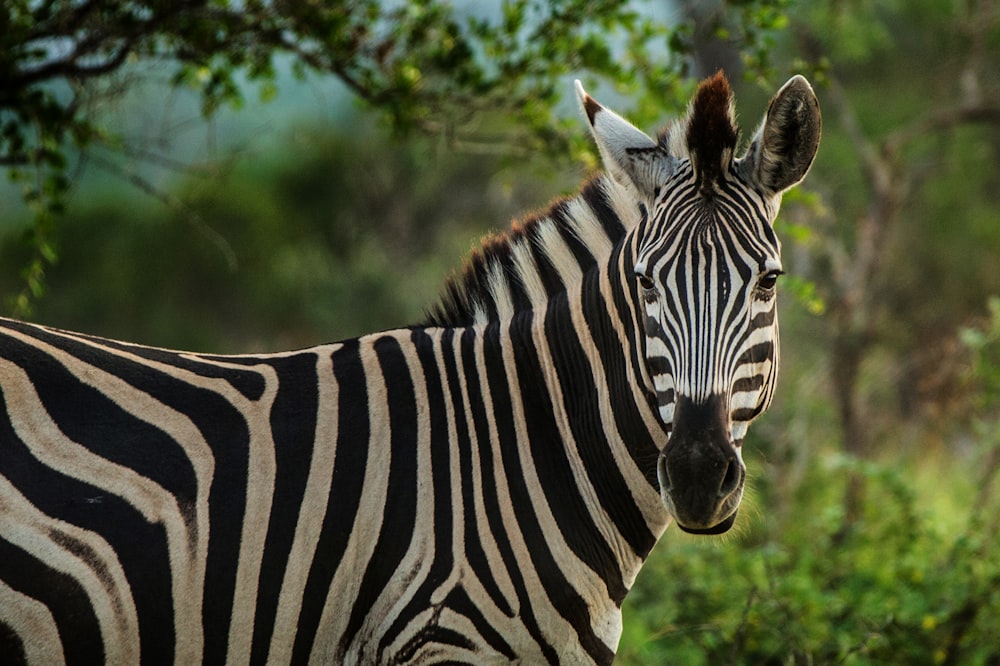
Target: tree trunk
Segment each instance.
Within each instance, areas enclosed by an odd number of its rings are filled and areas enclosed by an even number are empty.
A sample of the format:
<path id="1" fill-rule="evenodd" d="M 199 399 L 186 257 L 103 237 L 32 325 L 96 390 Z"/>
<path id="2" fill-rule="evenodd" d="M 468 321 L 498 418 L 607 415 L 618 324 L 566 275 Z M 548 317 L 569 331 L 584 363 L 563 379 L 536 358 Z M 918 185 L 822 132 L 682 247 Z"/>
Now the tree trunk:
<path id="1" fill-rule="evenodd" d="M 859 376 L 867 345 L 859 334 L 844 330 L 844 327 L 838 326 L 839 333 L 834 337 L 831 359 L 832 367 L 831 371 L 833 387 L 836 398 L 845 452 L 854 459 L 865 459 L 869 452 L 869 432 L 864 423 L 864 417 L 859 398 Z M 846 530 L 860 518 L 864 507 L 865 479 L 857 470 L 849 472 L 844 499 L 844 529 Z"/>

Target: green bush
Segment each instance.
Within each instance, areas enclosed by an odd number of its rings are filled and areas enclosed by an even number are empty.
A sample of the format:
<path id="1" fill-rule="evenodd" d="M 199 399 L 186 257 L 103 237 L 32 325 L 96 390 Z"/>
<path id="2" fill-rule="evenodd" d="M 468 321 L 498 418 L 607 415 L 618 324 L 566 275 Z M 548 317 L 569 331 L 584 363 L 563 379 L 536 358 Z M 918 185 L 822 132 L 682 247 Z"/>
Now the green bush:
<path id="1" fill-rule="evenodd" d="M 980 531 L 980 507 L 971 506 L 964 529 L 949 534 L 926 501 L 944 488 L 917 488 L 910 468 L 855 461 L 833 453 L 820 457 L 808 472 L 785 523 L 771 526 L 765 517 L 739 537 L 712 541 L 684 536 L 670 529 L 643 570 L 625 605 L 625 632 L 620 648 L 619 663 L 750 664 L 846 664 L 995 663 L 1000 659 L 995 623 L 1000 614 L 1000 559 L 994 556 L 988 530 Z M 846 525 L 842 509 L 843 483 L 853 471 L 867 479 L 867 507 L 862 521 Z M 957 465 L 944 473 L 961 473 Z"/>

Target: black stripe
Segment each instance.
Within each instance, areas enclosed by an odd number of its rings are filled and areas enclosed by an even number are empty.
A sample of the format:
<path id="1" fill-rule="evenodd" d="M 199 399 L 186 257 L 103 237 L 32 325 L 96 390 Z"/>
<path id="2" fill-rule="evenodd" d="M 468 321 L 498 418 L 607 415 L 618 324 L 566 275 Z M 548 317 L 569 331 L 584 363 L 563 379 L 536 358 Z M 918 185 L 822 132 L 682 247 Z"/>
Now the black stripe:
<path id="1" fill-rule="evenodd" d="M 752 318 L 751 325 L 751 329 L 759 329 L 768 327 L 774 324 L 778 309 L 772 306 L 768 309 L 759 313 Z"/>
<path id="2" fill-rule="evenodd" d="M 510 329 L 522 405 L 532 458 L 539 475 L 545 482 L 546 497 L 557 520 L 572 520 L 559 526 L 565 533 L 584 527 L 563 510 L 561 505 L 582 501 L 576 491 L 555 422 L 551 398 L 543 383 L 541 367 L 532 338 L 530 317 L 524 316 L 513 321 Z M 571 586 L 556 563 L 533 509 L 525 478 L 519 448 L 508 446 L 503 448 L 503 459 L 512 499 L 512 504 L 530 556 L 543 587 L 554 607 L 573 627 L 584 650 L 598 663 L 610 663 L 613 653 L 593 633 L 588 605 Z M 560 491 L 566 495 L 560 499 L 555 497 Z"/>
<path id="3" fill-rule="evenodd" d="M 72 576 L 53 569 L 6 540 L 0 537 L 0 578 L 13 589 L 44 604 L 52 615 L 59 634 L 67 666 L 79 664 L 100 664 L 105 660 L 105 655 L 98 621 L 86 592 Z M 7 637 L 0 634 L 0 648 L 9 647 Z M 148 663 L 158 663 L 163 655 L 159 655 Z M 5 662 L 10 653 L 5 650 L 2 656 Z M 172 661 L 172 655 L 163 662 Z"/>
<path id="4" fill-rule="evenodd" d="M 497 487 L 492 467 L 490 434 L 481 383 L 486 377 L 480 377 L 478 369 L 479 362 L 476 353 L 477 336 L 474 329 L 464 329 L 461 340 L 461 362 L 467 388 L 467 401 L 470 410 L 469 417 L 475 430 L 481 469 L 479 484 L 488 516 L 486 528 L 499 535 L 503 533 L 496 497 L 489 489 Z M 464 534 L 465 554 L 467 561 L 476 573 L 478 579 L 497 608 L 508 617 L 513 617 L 514 612 L 499 588 L 482 546 L 476 520 L 472 458 L 471 441 L 463 434 L 468 425 L 458 391 L 452 391 L 456 407 L 456 427 L 459 433 L 459 445 L 462 452 L 463 503 L 465 507 Z M 449 359 L 446 363 L 448 383 L 458 388 L 458 370 Z M 508 539 L 498 539 L 498 546 L 508 546 L 506 550 L 501 547 L 501 553 L 508 570 L 514 557 L 509 552 Z M 501 396 L 500 400 L 506 400 L 506 396 Z"/>
<path id="5" fill-rule="evenodd" d="M 456 422 L 457 444 L 460 454 L 460 470 L 462 482 L 462 498 L 464 509 L 464 543 L 466 560 L 477 573 L 477 578 L 496 607 L 509 617 L 513 612 L 499 588 L 490 568 L 480 541 L 475 503 L 472 458 L 474 454 L 469 433 L 471 427 L 475 427 L 478 447 L 482 450 L 490 448 L 489 436 L 485 429 L 485 415 L 482 410 L 483 399 L 475 354 L 476 331 L 470 328 L 463 331 L 459 342 L 462 356 L 461 369 L 466 385 L 466 396 L 460 393 L 459 369 L 453 354 L 445 354 L 445 365 L 447 381 L 452 388 L 451 392 Z M 466 415 L 466 403 L 472 411 Z"/>
<path id="6" fill-rule="evenodd" d="M 538 276 L 545 289 L 548 300 L 565 291 L 566 287 L 562 280 L 560 269 L 545 250 L 541 238 L 536 236 L 531 244 L 531 252 L 538 270 Z M 526 311 L 531 308 L 522 308 Z"/>
<path id="7" fill-rule="evenodd" d="M 434 625 L 432 625 L 423 629 L 406 643 L 401 648 L 393 657 L 391 662 L 384 663 L 403 664 L 410 663 L 418 651 L 423 647 L 429 645 L 451 648 L 450 652 L 457 648 L 467 651 L 472 652 L 475 646 L 469 639 L 454 630 Z M 464 663 L 448 660 L 448 664 L 459 664 Z M 436 650 L 432 648 L 430 654 L 434 654 Z"/>
<path id="8" fill-rule="evenodd" d="M 499 447 L 506 472 L 513 504 L 520 504 L 522 512 L 526 501 L 530 511 L 530 500 L 527 496 L 517 455 L 517 439 L 510 399 L 511 388 L 507 381 L 500 338 L 500 324 L 492 323 L 483 332 L 486 377 L 491 393 Z M 499 506 L 499 498 L 489 491 L 498 487 L 499 481 L 493 469 L 492 451 L 486 447 L 480 447 L 480 464 L 483 470 L 483 485 L 484 501 L 492 535 L 518 596 L 521 622 L 538 645 L 548 663 L 559 664 L 558 654 L 542 633 L 533 612 L 524 579 L 520 574 L 520 567 L 513 553 Z M 488 433 L 479 433 L 480 441 L 490 441 Z"/>
<path id="9" fill-rule="evenodd" d="M 733 385 L 732 391 L 733 393 L 742 392 L 759 391 L 762 387 L 764 383 L 764 377 L 760 374 L 756 374 L 750 377 L 746 377 L 736 380 Z"/>
<path id="10" fill-rule="evenodd" d="M 734 422 L 741 422 L 746 423 L 755 419 L 763 410 L 762 406 L 755 408 L 742 408 L 733 411 L 731 417 Z"/>
<path id="11" fill-rule="evenodd" d="M 151 524 L 128 502 L 93 485 L 65 475 L 38 461 L 4 418 L 0 422 L 0 475 L 8 479 L 39 512 L 100 535 L 116 553 L 136 604 L 143 661 L 164 658 L 173 659 L 174 644 L 171 572 L 165 530 L 162 524 Z M 36 390 L 46 394 L 49 381 L 62 382 L 63 390 L 54 402 L 72 403 L 83 388 L 75 379 L 66 380 L 61 372 L 36 376 Z M 20 343 L 12 345 L 10 340 L 4 340 L 4 356 L 17 348 L 20 359 L 40 362 L 49 370 L 65 371 L 49 358 L 32 349 L 32 354 L 24 355 Z M 99 562 L 79 548 L 74 541 L 68 549 L 94 569 L 95 575 L 107 577 Z M 12 569 L 15 573 L 0 576 L 10 584 L 26 575 L 25 570 Z M 74 634 L 79 641 L 87 627 L 85 622 Z M 193 515 L 180 506 L 185 518 L 193 526 Z M 7 399 L 4 395 L 2 413 L 8 414 Z M 53 604 L 59 605 L 61 597 L 54 591 Z M 65 548 L 69 540 L 61 538 Z M 53 609 L 54 614 L 65 611 Z"/>
<path id="12" fill-rule="evenodd" d="M 261 364 L 261 358 L 250 356 L 221 356 L 199 355 L 195 357 L 172 351 L 153 348 L 131 346 L 109 341 L 106 346 L 113 348 L 119 348 L 143 358 L 180 368 L 207 379 L 223 379 L 248 400 L 255 401 L 260 399 L 266 388 L 266 382 L 263 376 L 249 368 L 245 371 L 230 367 L 219 367 L 218 363 L 253 366 Z"/>
<path id="13" fill-rule="evenodd" d="M 576 233 L 576 227 L 569 214 L 569 201 L 565 201 L 558 206 L 554 207 L 551 214 L 556 223 L 558 232 L 572 253 L 581 271 L 585 272 L 596 265 L 596 258 L 593 253 L 594 249 L 588 248 Z"/>
<path id="14" fill-rule="evenodd" d="M 365 571 L 340 645 L 341 650 L 347 650 L 389 581 L 398 574 L 398 568 L 412 540 L 416 514 L 417 492 L 417 471 L 414 436 L 417 431 L 417 416 L 414 384 L 398 341 L 389 335 L 376 340 L 373 345 L 382 373 L 382 381 L 386 389 L 386 401 L 389 411 L 391 458 L 388 473 L 388 490 L 380 534 L 371 558 Z"/>
<path id="15" fill-rule="evenodd" d="M 517 655 L 509 644 L 496 628 L 491 625 L 468 595 L 467 590 L 459 586 L 450 592 L 445 602 L 447 606 L 469 620 L 486 643 L 493 649 L 512 662 L 517 659 Z"/>
<path id="16" fill-rule="evenodd" d="M 450 437 L 446 405 L 448 399 L 435 356 L 435 343 L 423 330 L 413 330 L 411 340 L 420 360 L 424 375 L 423 393 L 429 411 L 431 458 L 430 480 L 433 484 L 434 518 L 433 532 L 435 547 L 435 557 L 429 578 L 430 591 L 449 574 L 454 564 L 452 556 L 454 521 L 451 491 L 454 484 L 462 482 L 451 478 L 450 458 Z M 451 355 L 454 330 L 445 331 L 440 344 L 446 357 Z M 410 435 L 414 438 L 417 431 L 415 422 Z"/>
<path id="17" fill-rule="evenodd" d="M 292 663 L 308 663 L 332 580 L 343 557 L 351 532 L 362 494 L 369 447 L 370 428 L 367 389 L 364 369 L 359 354 L 358 340 L 349 340 L 332 355 L 333 373 L 338 389 L 338 427 L 335 458 L 330 496 L 317 545 L 316 554 L 309 571 L 292 656 Z M 353 599 L 338 599 L 341 614 L 352 603 Z M 318 381 L 329 381 L 327 377 L 320 377 Z"/>
<path id="18" fill-rule="evenodd" d="M 81 344 L 85 341 L 107 349 L 109 358 L 117 358 L 117 350 L 142 358 L 186 370 L 205 378 L 220 378 L 225 380 L 238 391 L 250 400 L 258 400 L 263 393 L 265 385 L 259 374 L 251 371 L 242 372 L 229 368 L 222 368 L 211 363 L 202 363 L 192 358 L 192 354 L 132 344 L 91 335 L 37 326 L 14 320 L 3 319 L 0 325 L 61 348 L 66 347 L 69 342 Z M 197 355 L 202 358 L 234 364 L 257 364 L 261 361 L 254 357 L 240 357 Z M 97 364 L 100 368 L 106 366 Z"/>
<path id="19" fill-rule="evenodd" d="M 19 634 L 7 623 L 0 619 L 0 655 L 3 655 L 4 663 L 10 666 L 27 666 L 27 656 L 25 651 L 24 644 Z"/>
<path id="20" fill-rule="evenodd" d="M 592 210 L 612 244 L 616 244 L 625 234 L 625 228 L 621 220 L 612 207 L 605 189 L 605 178 L 595 178 L 584 185 L 581 190 L 580 196 Z"/>
<path id="21" fill-rule="evenodd" d="M 672 371 L 670 362 L 668 358 L 661 356 L 648 356 L 647 360 L 649 372 L 653 375 L 669 375 Z"/>
<path id="22" fill-rule="evenodd" d="M 605 374 L 617 426 L 629 451 L 651 488 L 659 490 L 656 466 L 659 449 L 646 428 L 638 407 L 632 399 L 634 387 L 629 379 L 627 363 L 641 364 L 646 362 L 636 352 L 644 350 L 645 339 L 638 340 L 643 329 L 639 326 L 645 317 L 644 308 L 632 308 L 624 291 L 627 286 L 615 286 L 613 281 L 612 286 L 613 309 L 618 315 L 626 335 L 633 337 L 625 343 L 626 349 L 632 350 L 633 355 L 630 360 L 622 356 L 621 344 L 608 311 L 601 308 L 584 307 L 583 312 L 592 336 L 597 344 Z M 647 550 L 636 550 L 638 554 L 648 553 L 655 541 L 642 536 L 642 547 Z M 612 254 L 612 266 L 621 250 L 617 248 Z M 649 407 L 656 411 L 651 395 Z M 634 376 L 641 376 L 638 368 L 634 369 Z"/>
<path id="23" fill-rule="evenodd" d="M 605 375 L 606 395 L 610 399 L 616 427 L 630 454 L 652 488 L 659 489 L 656 468 L 659 449 L 652 439 L 634 400 L 634 388 L 628 376 L 627 358 L 623 356 L 621 343 L 611 321 L 606 305 L 595 283 L 592 288 L 583 290 L 588 296 L 583 305 L 583 312 L 591 335 L 598 350 Z M 650 530 L 614 460 L 610 458 L 591 469 L 591 482 L 603 484 L 606 501 L 601 502 L 636 554 L 645 559 L 657 540 Z M 620 289 L 614 289 L 616 307 L 625 307 L 624 295 Z M 634 348 L 637 342 L 634 338 L 626 343 L 626 348 Z M 626 325 L 625 330 L 637 337 L 636 331 Z M 600 449 L 600 444 L 596 442 L 592 446 Z"/>
<path id="24" fill-rule="evenodd" d="M 426 469 L 423 477 L 433 483 L 434 519 L 433 531 L 434 547 L 433 560 L 425 578 L 405 608 L 380 638 L 382 651 L 393 642 L 411 619 L 425 609 L 432 607 L 431 596 L 448 577 L 454 567 L 453 548 L 454 513 L 451 492 L 452 484 L 450 465 L 450 441 L 446 408 L 447 400 L 441 380 L 440 372 L 434 355 L 435 343 L 423 330 L 415 329 L 411 331 L 411 340 L 420 360 L 424 375 L 424 388 L 430 423 L 430 445 L 431 467 L 428 478 Z M 443 331 L 442 345 L 445 357 L 450 355 L 454 329 Z M 397 655 L 397 661 L 405 662 L 406 658 Z M 411 456 L 417 454 L 414 446 Z"/>
<path id="25" fill-rule="evenodd" d="M 578 455 L 601 504 L 616 525 L 632 527 L 623 523 L 640 514 L 633 503 L 634 512 L 624 511 L 631 494 L 608 446 L 600 413 L 600 399 L 591 370 L 577 336 L 568 303 L 563 299 L 555 299 L 547 308 L 545 320 L 545 332 L 549 350 L 562 390 L 563 400 Z M 570 443 L 560 436 L 553 419 L 544 426 L 553 430 L 549 437 L 543 432 L 531 434 L 533 457 L 541 478 L 545 480 L 544 489 L 551 509 L 565 541 L 579 558 L 601 577 L 612 599 L 619 605 L 626 593 L 618 560 L 594 522 L 586 500 L 579 493 L 569 457 L 572 453 L 563 448 Z M 527 415 L 527 423 L 541 422 L 542 414 Z"/>
<path id="26" fill-rule="evenodd" d="M 490 319 L 499 316 L 491 291 L 487 287 L 495 282 L 494 278 L 499 277 L 507 287 L 511 302 L 515 311 L 532 307 L 530 301 L 520 280 L 511 279 L 517 272 L 512 251 L 511 240 L 504 242 L 498 242 L 488 246 L 483 250 L 484 262 L 479 273 L 483 291 L 484 300 L 490 301 Z"/>
<path id="27" fill-rule="evenodd" d="M 773 359 L 774 345 L 772 341 L 765 341 L 751 346 L 743 351 L 743 352 L 736 362 L 737 366 L 748 364 L 758 364 L 769 359 Z"/>
<path id="28" fill-rule="evenodd" d="M 276 464 L 274 492 L 259 576 L 252 642 L 251 663 L 265 664 L 273 631 L 284 574 L 289 565 L 296 566 L 302 563 L 290 563 L 288 559 L 293 543 L 308 479 L 316 435 L 317 414 L 319 407 L 316 353 L 303 353 L 298 355 L 268 360 L 278 375 L 278 389 L 270 414 Z"/>

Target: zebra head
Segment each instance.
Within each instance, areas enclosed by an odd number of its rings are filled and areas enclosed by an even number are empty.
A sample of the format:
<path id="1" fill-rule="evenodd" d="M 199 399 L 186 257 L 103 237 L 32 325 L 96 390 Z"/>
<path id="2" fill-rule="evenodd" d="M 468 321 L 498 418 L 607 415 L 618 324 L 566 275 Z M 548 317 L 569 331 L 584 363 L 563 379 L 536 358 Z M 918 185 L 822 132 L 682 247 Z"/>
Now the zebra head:
<path id="1" fill-rule="evenodd" d="M 745 154 L 736 158 L 737 134 L 731 89 L 722 73 L 701 83 L 686 118 L 672 125 L 655 140 L 591 99 L 578 84 L 578 92 L 607 169 L 639 209 L 639 220 L 627 240 L 624 271 L 633 282 L 627 286 L 633 303 L 643 376 L 668 436 L 656 465 L 662 500 L 680 527 L 689 532 L 711 534 L 724 532 L 733 525 L 743 492 L 745 472 L 740 449 L 749 424 L 767 408 L 773 395 L 778 361 L 778 331 L 775 290 L 782 268 L 779 243 L 772 226 L 779 209 L 782 192 L 803 180 L 814 158 L 822 131 L 818 100 L 804 77 L 794 76 L 775 95 Z"/>

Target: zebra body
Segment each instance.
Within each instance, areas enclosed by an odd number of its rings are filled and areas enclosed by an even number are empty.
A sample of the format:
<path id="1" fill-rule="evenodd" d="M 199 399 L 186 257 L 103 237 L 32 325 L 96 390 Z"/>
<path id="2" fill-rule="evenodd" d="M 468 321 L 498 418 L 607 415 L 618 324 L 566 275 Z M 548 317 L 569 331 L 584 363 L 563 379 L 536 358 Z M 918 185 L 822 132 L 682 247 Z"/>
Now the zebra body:
<path id="1" fill-rule="evenodd" d="M 7 320 L 0 324 L 0 653 L 31 663 L 510 663 L 610 663 L 621 633 L 621 603 L 648 553 L 672 519 L 691 532 L 725 531 L 735 518 L 744 479 L 738 447 L 747 426 L 769 403 L 778 354 L 772 276 L 781 266 L 771 227 L 781 191 L 802 179 L 818 144 L 818 109 L 808 83 L 796 77 L 778 93 L 745 158 L 732 160 L 732 145 L 701 147 L 731 115 L 728 87 L 719 76 L 701 87 L 688 117 L 655 142 L 581 92 L 581 100 L 610 173 L 478 251 L 426 324 L 294 352 L 249 356 L 214 356 L 149 348 Z"/>

